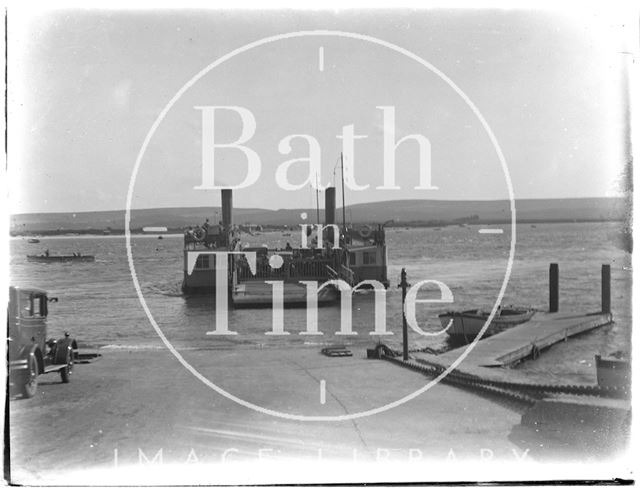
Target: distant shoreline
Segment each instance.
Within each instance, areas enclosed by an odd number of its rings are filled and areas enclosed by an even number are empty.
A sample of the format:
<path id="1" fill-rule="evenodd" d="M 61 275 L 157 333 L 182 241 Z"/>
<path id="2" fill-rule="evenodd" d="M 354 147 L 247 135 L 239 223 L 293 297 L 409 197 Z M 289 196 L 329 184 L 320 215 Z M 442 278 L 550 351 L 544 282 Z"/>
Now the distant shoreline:
<path id="1" fill-rule="evenodd" d="M 349 205 L 344 210 L 336 208 L 336 222 L 339 226 L 343 219 L 358 226 L 385 223 L 390 227 L 409 227 L 423 228 L 473 224 L 490 225 L 505 225 L 510 223 L 512 207 L 515 203 L 517 222 L 526 224 L 551 223 L 630 221 L 632 209 L 628 198 L 580 198 L 531 200 L 519 199 L 512 203 L 507 200 L 479 201 L 398 200 Z M 9 235 L 18 236 L 77 234 L 106 235 L 111 234 L 124 234 L 125 220 L 125 211 L 101 211 L 95 212 L 14 214 L 9 217 Z M 221 218 L 221 208 L 213 207 L 182 207 L 133 210 L 128 226 L 133 234 L 142 234 L 144 228 L 166 228 L 170 233 L 182 232 L 190 226 L 202 225 L 206 220 L 216 224 Z M 244 229 L 261 231 L 268 230 L 298 229 L 301 223 L 312 224 L 325 221 L 324 209 L 294 208 L 272 210 L 238 207 L 233 209 L 232 221 Z"/>
<path id="2" fill-rule="evenodd" d="M 33 230 L 22 233 L 10 232 L 10 237 L 28 237 L 73 236 L 119 237 L 126 235 L 124 229 L 113 229 L 106 234 L 103 229 L 89 229 L 57 230 L 44 229 L 40 230 Z M 502 220 L 483 219 L 466 222 L 451 222 L 433 221 L 419 222 L 413 221 L 388 223 L 386 228 L 430 228 L 459 227 L 489 225 L 510 225 L 512 221 Z M 518 219 L 516 224 L 556 224 L 587 223 L 624 223 L 625 219 Z M 141 229 L 131 229 L 131 235 L 139 236 L 156 237 L 161 235 L 166 237 L 183 235 L 184 228 L 168 228 L 166 232 L 145 232 Z M 292 231 L 292 227 L 281 225 L 262 225 L 262 232 L 273 232 Z M 371 223 L 362 222 L 347 225 L 357 228 Z"/>

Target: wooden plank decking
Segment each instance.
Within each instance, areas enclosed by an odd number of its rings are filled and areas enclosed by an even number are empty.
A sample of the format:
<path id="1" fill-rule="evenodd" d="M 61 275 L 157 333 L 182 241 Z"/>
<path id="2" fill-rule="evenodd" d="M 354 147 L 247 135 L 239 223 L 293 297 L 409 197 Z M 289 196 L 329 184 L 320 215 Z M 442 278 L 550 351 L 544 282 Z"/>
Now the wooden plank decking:
<path id="1" fill-rule="evenodd" d="M 540 351 L 558 342 L 565 340 L 574 335 L 611 323 L 612 319 L 611 313 L 578 314 L 574 313 L 544 313 L 538 312 L 530 321 L 485 339 L 479 341 L 457 368 L 460 371 L 480 376 L 496 376 L 492 370 L 496 367 L 507 366 L 520 360 L 531 356 L 534 349 Z M 413 353 L 414 358 L 436 365 L 448 367 L 459 358 L 466 346 L 438 355 L 423 353 Z"/>

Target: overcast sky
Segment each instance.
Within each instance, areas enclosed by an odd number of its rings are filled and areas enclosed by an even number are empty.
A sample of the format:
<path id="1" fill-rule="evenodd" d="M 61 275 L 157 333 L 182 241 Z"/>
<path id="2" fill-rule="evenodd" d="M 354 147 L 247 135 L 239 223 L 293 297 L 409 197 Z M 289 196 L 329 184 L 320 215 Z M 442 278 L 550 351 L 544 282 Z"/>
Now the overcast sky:
<path id="1" fill-rule="evenodd" d="M 9 163 L 12 213 L 123 209 L 135 159 L 154 121 L 177 92 L 200 71 L 234 49 L 269 36 L 309 30 L 333 30 L 367 35 L 401 47 L 430 63 L 453 81 L 483 113 L 505 154 L 516 198 L 615 196 L 620 194 L 620 173 L 624 158 L 624 74 L 628 56 L 620 23 L 597 16 L 525 11 L 434 11 L 318 12 L 232 12 L 179 11 L 169 12 L 65 11 L 31 15 L 9 11 Z M 247 144 L 261 159 L 261 174 L 255 184 L 234 193 L 235 206 L 273 208 L 316 206 L 310 185 L 291 192 L 277 186 L 275 172 L 284 161 L 308 156 L 308 144 L 300 138 L 292 139 L 290 154 L 283 154 L 279 145 L 286 136 L 305 134 L 318 141 L 322 161 L 321 184 L 340 181 L 333 175 L 342 147 L 338 138 L 343 126 L 354 125 L 356 139 L 353 167 L 356 182 L 367 190 L 346 190 L 347 204 L 409 198 L 444 199 L 502 199 L 508 196 L 505 176 L 495 151 L 480 122 L 460 96 L 436 74 L 414 60 L 384 46 L 358 39 L 334 36 L 307 36 L 279 40 L 247 51 L 208 71 L 177 100 L 158 128 L 141 163 L 134 191 L 134 208 L 219 205 L 219 191 L 193 189 L 202 183 L 202 106 L 240 106 L 252 112 L 257 128 Z M 395 140 L 418 133 L 431 144 L 431 190 L 419 189 L 418 145 L 414 140 L 401 144 L 396 151 L 396 189 L 383 191 L 383 140 L 391 128 L 379 106 L 395 107 Z M 238 149 L 216 150 L 216 179 L 218 184 L 235 185 L 245 179 L 247 163 Z M 237 113 L 216 112 L 215 140 L 222 143 L 237 140 L 243 128 Z M 288 176 L 292 184 L 302 183 L 307 173 L 303 163 L 295 163 Z"/>

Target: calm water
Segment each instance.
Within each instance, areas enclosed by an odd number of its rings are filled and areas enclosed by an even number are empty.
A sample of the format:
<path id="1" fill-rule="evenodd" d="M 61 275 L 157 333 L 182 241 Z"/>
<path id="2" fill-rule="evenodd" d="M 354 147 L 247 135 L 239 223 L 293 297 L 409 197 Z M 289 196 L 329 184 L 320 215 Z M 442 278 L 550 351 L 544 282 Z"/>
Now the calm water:
<path id="1" fill-rule="evenodd" d="M 612 267 L 612 306 L 616 323 L 554 347 L 537 361 L 524 363 L 521 368 L 564 380 L 593 374 L 593 358 L 595 354 L 629 349 L 631 322 L 631 259 L 629 254 L 617 247 L 615 242 L 619 223 L 589 223 L 585 224 L 523 224 L 518 226 L 516 252 L 512 273 L 502 303 L 533 306 L 543 310 L 548 307 L 548 268 L 550 261 L 560 264 L 560 310 L 597 311 L 600 306 L 600 265 L 608 262 Z M 30 244 L 20 237 L 11 241 L 11 283 L 21 285 L 29 284 L 47 289 L 61 300 L 51 305 L 50 336 L 68 330 L 84 344 L 115 348 L 153 348 L 161 345 L 140 304 L 130 276 L 123 237 L 70 237 L 41 238 L 41 244 Z M 271 309 L 229 311 L 229 328 L 238 332 L 237 336 L 220 338 L 206 335 L 213 327 L 214 307 L 211 297 L 184 297 L 180 292 L 182 273 L 182 236 L 166 236 L 162 241 L 153 236 L 133 237 L 133 251 L 136 270 L 147 302 L 156 320 L 172 343 L 178 348 L 315 347 L 325 343 L 374 344 L 369 332 L 373 330 L 373 296 L 367 293 L 355 295 L 353 303 L 353 324 L 358 336 L 345 338 L 333 335 L 339 327 L 339 306 L 323 307 L 319 310 L 319 327 L 324 336 L 301 336 L 296 333 L 306 328 L 305 309 L 285 310 L 285 329 L 292 333 L 286 337 L 272 337 L 264 334 L 271 326 Z M 442 281 L 453 291 L 455 304 L 417 304 L 417 319 L 425 330 L 439 331 L 438 313 L 448 308 L 491 307 L 496 299 L 504 277 L 508 256 L 510 229 L 506 225 L 504 235 L 479 234 L 477 226 L 436 229 L 391 229 L 387 231 L 390 288 L 387 297 L 387 325 L 394 334 L 384 339 L 396 347 L 400 344 L 401 307 L 400 291 L 397 287 L 401 267 L 406 267 L 410 284 L 427 278 Z M 77 252 L 96 255 L 96 263 L 28 263 L 25 254 L 40 253 L 47 247 L 52 254 Z M 248 242 L 284 246 L 288 240 L 294 247 L 299 240 L 295 232 L 290 237 L 275 232 L 247 238 Z M 411 334 L 411 346 L 447 347 L 445 335 L 428 339 Z M 424 297 L 437 297 L 437 291 L 427 292 Z"/>

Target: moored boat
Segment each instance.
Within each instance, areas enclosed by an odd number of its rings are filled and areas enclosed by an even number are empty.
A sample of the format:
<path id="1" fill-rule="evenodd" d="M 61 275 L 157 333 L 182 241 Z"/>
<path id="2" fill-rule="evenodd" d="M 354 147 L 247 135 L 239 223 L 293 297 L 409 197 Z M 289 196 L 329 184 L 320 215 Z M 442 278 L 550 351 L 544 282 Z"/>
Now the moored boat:
<path id="1" fill-rule="evenodd" d="M 28 238 L 28 243 L 40 243 L 40 240 L 36 238 L 30 238 L 29 240 Z"/>
<path id="2" fill-rule="evenodd" d="M 27 255 L 27 260 L 34 262 L 69 262 L 73 261 L 86 262 L 95 262 L 95 256 L 91 255 L 84 255 L 77 253 L 78 254 L 66 255 L 49 255 L 45 254 L 35 255 Z"/>
<path id="3" fill-rule="evenodd" d="M 479 309 L 462 311 L 451 311 L 443 313 L 439 315 L 440 320 L 443 327 L 450 336 L 465 337 L 472 340 L 481 331 L 489 317 L 490 312 Z M 516 325 L 529 321 L 535 313 L 535 309 L 509 306 L 510 307 L 500 307 L 493 318 L 483 336 L 486 337 L 503 331 Z"/>

